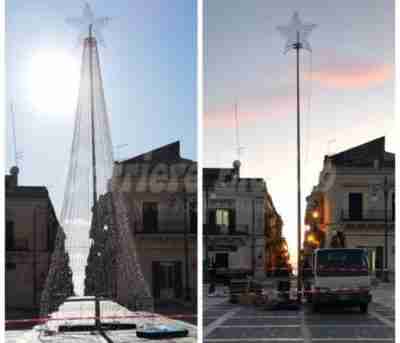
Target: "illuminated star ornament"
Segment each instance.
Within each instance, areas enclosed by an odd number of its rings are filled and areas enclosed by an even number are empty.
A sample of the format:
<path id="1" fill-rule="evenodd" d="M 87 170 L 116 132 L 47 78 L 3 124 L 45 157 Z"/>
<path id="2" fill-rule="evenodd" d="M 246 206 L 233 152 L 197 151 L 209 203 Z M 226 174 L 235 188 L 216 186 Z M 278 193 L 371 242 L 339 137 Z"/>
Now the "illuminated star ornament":
<path id="1" fill-rule="evenodd" d="M 292 18 L 290 23 L 286 26 L 278 26 L 277 29 L 281 34 L 285 38 L 287 39 L 284 52 L 285 54 L 289 50 L 298 46 L 298 48 L 303 48 L 311 52 L 311 47 L 307 39 L 311 32 L 317 25 L 315 24 L 301 23 L 298 12 L 295 12 Z"/>
<path id="2" fill-rule="evenodd" d="M 92 28 L 92 35 L 96 38 L 98 42 L 104 45 L 104 41 L 102 33 L 103 29 L 111 19 L 108 17 L 103 17 L 95 18 L 93 12 L 90 7 L 89 3 L 85 3 L 82 17 L 78 18 L 67 18 L 66 21 L 71 25 L 79 29 L 80 30 L 79 39 L 79 43 L 83 41 L 89 35 L 89 31 L 90 25 Z"/>

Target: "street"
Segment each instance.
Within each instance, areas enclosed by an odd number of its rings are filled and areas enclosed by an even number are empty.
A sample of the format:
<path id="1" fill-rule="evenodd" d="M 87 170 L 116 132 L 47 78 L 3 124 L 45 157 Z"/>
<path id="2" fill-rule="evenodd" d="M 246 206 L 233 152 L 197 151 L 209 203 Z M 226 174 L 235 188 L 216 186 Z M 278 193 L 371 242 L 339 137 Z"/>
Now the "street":
<path id="1" fill-rule="evenodd" d="M 204 322 L 205 328 L 204 332 L 205 342 L 217 342 L 224 343 L 233 342 L 237 343 L 246 342 L 277 342 L 281 343 L 302 342 L 332 343 L 337 342 L 347 343 L 358 342 L 372 342 L 376 343 L 387 342 L 394 342 L 394 309 L 372 302 L 368 314 L 361 314 L 358 308 L 349 308 L 345 309 L 332 307 L 323 309 L 318 313 L 313 313 L 310 306 L 306 305 L 299 311 L 267 311 L 262 308 L 251 305 L 233 305 L 226 301 L 209 305 L 204 314 Z"/>

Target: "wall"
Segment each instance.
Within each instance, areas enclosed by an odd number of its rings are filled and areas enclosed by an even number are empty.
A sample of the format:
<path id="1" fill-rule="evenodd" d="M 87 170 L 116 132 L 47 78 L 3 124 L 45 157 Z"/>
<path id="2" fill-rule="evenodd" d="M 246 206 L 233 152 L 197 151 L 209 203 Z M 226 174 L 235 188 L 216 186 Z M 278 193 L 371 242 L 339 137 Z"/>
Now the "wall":
<path id="1" fill-rule="evenodd" d="M 14 225 L 16 246 L 17 251 L 6 251 L 6 263 L 15 263 L 15 269 L 6 268 L 5 283 L 6 291 L 5 295 L 7 308 L 32 310 L 37 309 L 40 305 L 41 292 L 44 286 L 49 266 L 51 254 L 48 250 L 48 223 L 49 219 L 48 200 L 44 198 L 14 198 L 8 197 L 6 200 L 6 221 L 13 221 Z"/>

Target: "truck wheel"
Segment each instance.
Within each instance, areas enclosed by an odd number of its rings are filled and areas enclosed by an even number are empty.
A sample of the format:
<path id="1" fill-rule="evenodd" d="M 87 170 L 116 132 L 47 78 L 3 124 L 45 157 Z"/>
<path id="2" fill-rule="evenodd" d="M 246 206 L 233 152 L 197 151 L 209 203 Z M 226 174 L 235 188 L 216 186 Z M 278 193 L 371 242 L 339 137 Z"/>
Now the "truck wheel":
<path id="1" fill-rule="evenodd" d="M 368 311 L 368 303 L 362 303 L 364 304 L 360 304 L 360 312 L 363 313 L 367 313 Z"/>

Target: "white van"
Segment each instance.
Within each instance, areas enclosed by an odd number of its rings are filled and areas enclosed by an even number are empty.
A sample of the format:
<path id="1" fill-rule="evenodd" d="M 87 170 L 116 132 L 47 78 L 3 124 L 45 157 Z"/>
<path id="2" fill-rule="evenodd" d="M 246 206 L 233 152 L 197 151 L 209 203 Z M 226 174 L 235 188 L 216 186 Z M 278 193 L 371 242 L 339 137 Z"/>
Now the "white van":
<path id="1" fill-rule="evenodd" d="M 368 310 L 368 305 L 371 300 L 370 285 L 371 285 L 368 266 L 367 252 L 363 249 L 346 249 L 337 248 L 333 249 L 316 249 L 313 254 L 313 271 L 311 293 L 311 300 L 314 311 L 318 311 L 322 304 L 341 304 L 344 306 L 359 306 L 361 311 L 365 314 Z"/>

